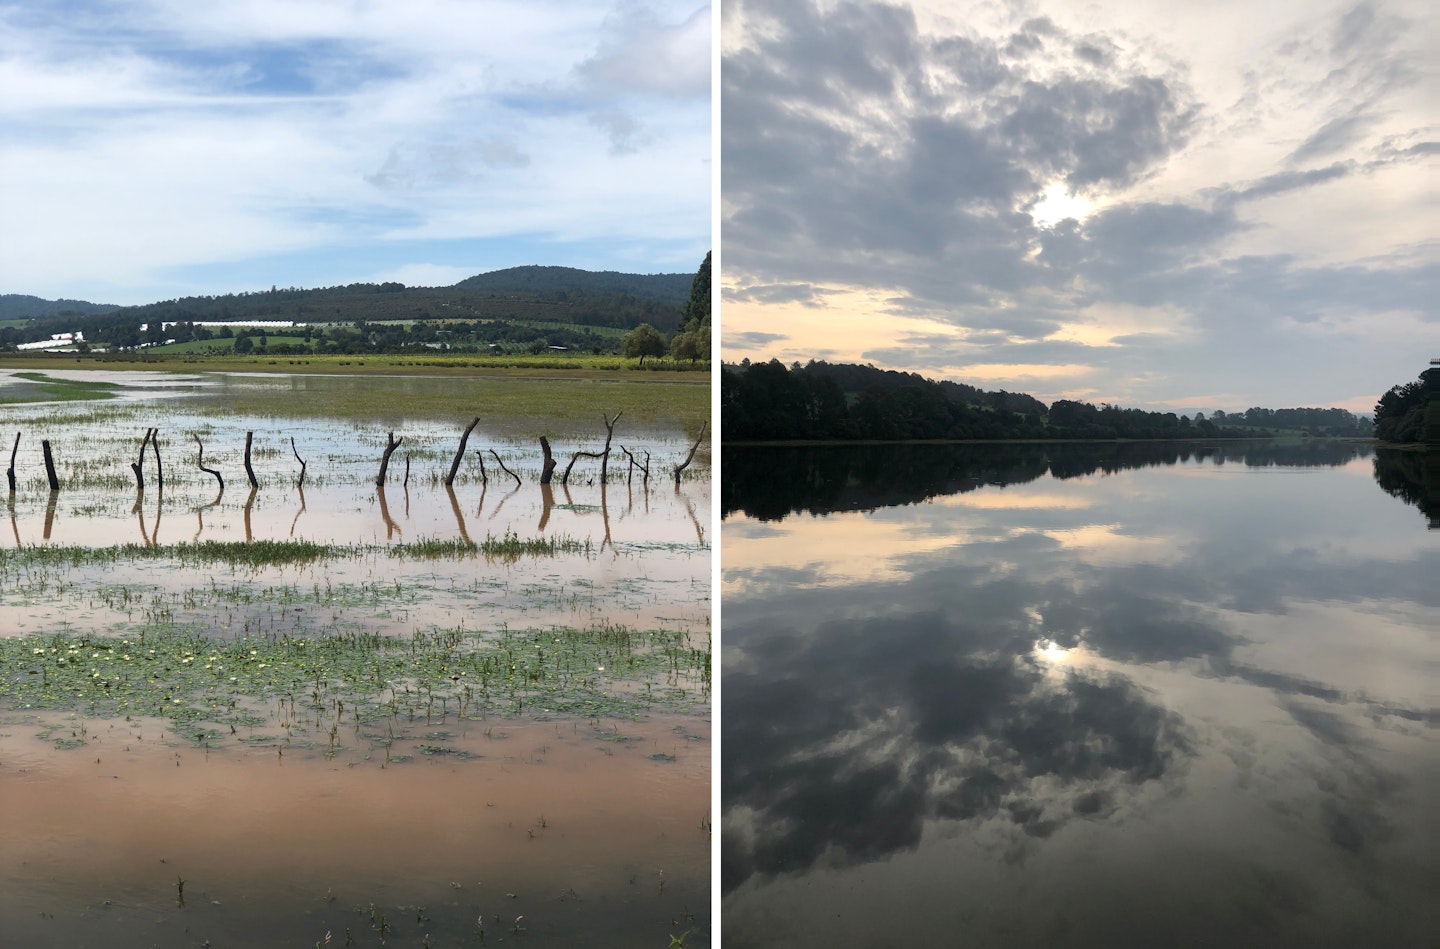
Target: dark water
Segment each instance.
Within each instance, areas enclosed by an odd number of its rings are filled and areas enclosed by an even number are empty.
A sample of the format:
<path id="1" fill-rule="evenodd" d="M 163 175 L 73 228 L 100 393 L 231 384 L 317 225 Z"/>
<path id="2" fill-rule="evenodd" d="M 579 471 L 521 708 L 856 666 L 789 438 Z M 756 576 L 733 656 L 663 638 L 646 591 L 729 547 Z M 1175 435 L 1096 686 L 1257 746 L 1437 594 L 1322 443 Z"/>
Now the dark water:
<path id="1" fill-rule="evenodd" d="M 1343 442 L 1282 446 L 1035 446 L 729 450 L 724 454 L 722 840 L 725 946 L 1286 946 L 1433 946 L 1440 936 L 1430 898 L 1437 892 L 1436 608 L 1440 601 L 1440 534 L 1426 529 L 1437 508 L 1422 464 Z"/>

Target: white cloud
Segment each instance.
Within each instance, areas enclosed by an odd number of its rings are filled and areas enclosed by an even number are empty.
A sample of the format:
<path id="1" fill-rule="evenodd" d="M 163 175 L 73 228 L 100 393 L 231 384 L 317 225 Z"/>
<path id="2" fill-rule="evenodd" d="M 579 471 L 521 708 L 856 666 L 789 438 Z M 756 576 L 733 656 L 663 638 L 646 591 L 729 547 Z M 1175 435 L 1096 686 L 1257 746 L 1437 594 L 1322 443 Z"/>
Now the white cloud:
<path id="1" fill-rule="evenodd" d="M 158 0 L 124 3 L 95 0 L 56 11 L 35 2 L 0 9 L 0 116 L 0 194 L 8 226 L 0 237 L 0 290 L 137 303 L 182 292 L 228 292 L 234 286 L 174 287 L 176 269 L 203 266 L 213 282 L 233 263 L 289 255 L 298 269 L 314 266 L 314 283 L 363 278 L 381 258 L 406 261 L 411 241 L 472 242 L 514 235 L 555 248 L 558 258 L 530 262 L 568 265 L 570 253 L 617 269 L 622 259 L 683 260 L 688 271 L 709 246 L 709 101 L 695 86 L 687 56 L 708 38 L 709 18 L 692 1 L 620 6 L 550 2 L 255 0 L 218 4 Z M 620 151 L 591 118 L 598 114 L 632 115 L 643 128 Z M 604 62 L 612 81 L 592 82 L 581 66 Z M 656 73 L 621 68 L 643 58 Z M 675 81 L 663 89 L 652 80 L 663 71 Z M 489 268 L 477 259 L 467 274 Z"/>

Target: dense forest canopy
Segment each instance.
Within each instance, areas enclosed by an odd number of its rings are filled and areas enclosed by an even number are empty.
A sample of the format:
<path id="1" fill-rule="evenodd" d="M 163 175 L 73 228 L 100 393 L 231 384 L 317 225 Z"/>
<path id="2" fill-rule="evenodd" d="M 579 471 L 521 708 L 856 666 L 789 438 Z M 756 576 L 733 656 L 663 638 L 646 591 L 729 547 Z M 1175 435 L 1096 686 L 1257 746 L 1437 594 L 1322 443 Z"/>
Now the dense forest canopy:
<path id="1" fill-rule="evenodd" d="M 1419 379 L 1392 387 L 1376 403 L 1374 418 L 1374 435 L 1380 440 L 1399 444 L 1424 443 L 1440 447 L 1440 366 L 1433 365 L 1420 374 Z"/>
<path id="2" fill-rule="evenodd" d="M 1260 437 L 1291 429 L 1306 435 L 1369 435 L 1369 422 L 1341 409 L 1251 409 L 1244 413 L 1188 416 L 1063 400 L 1048 405 L 1028 394 L 985 390 L 959 383 L 926 379 L 920 375 L 851 364 L 817 362 L 789 367 L 775 361 L 724 367 L 721 380 L 723 439 L 727 441 L 819 440 L 1030 439 L 1147 439 Z"/>

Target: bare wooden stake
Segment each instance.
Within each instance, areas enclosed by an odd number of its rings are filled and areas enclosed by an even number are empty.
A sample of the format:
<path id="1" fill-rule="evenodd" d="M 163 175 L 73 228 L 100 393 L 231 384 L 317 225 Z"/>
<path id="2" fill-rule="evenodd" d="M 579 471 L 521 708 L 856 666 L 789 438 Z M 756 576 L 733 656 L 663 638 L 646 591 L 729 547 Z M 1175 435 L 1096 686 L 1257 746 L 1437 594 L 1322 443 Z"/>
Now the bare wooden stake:
<path id="1" fill-rule="evenodd" d="M 543 463 L 540 484 L 545 485 L 550 485 L 552 480 L 553 472 L 557 464 L 553 456 L 551 447 L 546 436 L 542 435 L 539 440 L 543 453 Z"/>
<path id="2" fill-rule="evenodd" d="M 191 433 L 197 443 L 198 451 L 197 465 L 200 470 L 215 477 L 218 483 L 219 491 L 223 493 L 224 487 L 224 483 L 223 478 L 218 470 L 204 466 L 203 461 L 203 444 L 197 434 Z M 219 499 L 217 495 L 217 504 Z"/>
<path id="3" fill-rule="evenodd" d="M 292 453 L 301 466 L 301 471 L 297 483 L 297 488 L 302 489 L 302 510 L 303 508 L 303 485 L 305 477 L 307 464 L 298 454 L 293 436 L 291 437 Z"/>
<path id="4" fill-rule="evenodd" d="M 674 473 L 674 478 L 676 486 L 680 484 L 682 472 L 692 461 L 704 436 L 708 420 L 702 421 L 702 426 L 700 433 L 684 461 L 675 468 Z"/>
<path id="5" fill-rule="evenodd" d="M 391 456 L 403 441 L 403 437 L 399 439 L 396 439 L 392 431 L 387 434 L 387 446 L 384 451 L 381 462 L 376 482 L 377 487 L 383 487 L 386 480 L 386 473 Z"/>
<path id="6" fill-rule="evenodd" d="M 58 492 L 60 487 L 54 464 L 51 446 L 49 440 L 42 440 L 42 451 L 48 480 L 51 492 Z"/>
<path id="7" fill-rule="evenodd" d="M 409 453 L 405 457 L 405 471 L 402 486 L 408 489 L 408 483 L 410 475 L 411 461 L 411 457 Z"/>
<path id="8" fill-rule="evenodd" d="M 477 459 L 479 463 L 482 482 L 482 486 L 488 485 L 488 474 L 485 467 L 483 452 L 477 451 Z"/>
<path id="9" fill-rule="evenodd" d="M 17 487 L 15 469 L 15 460 L 21 436 L 21 432 L 17 432 L 12 450 L 10 461 L 10 465 L 7 471 L 7 475 L 10 493 L 14 493 Z"/>
<path id="10" fill-rule="evenodd" d="M 244 465 L 252 490 L 258 489 L 258 481 L 253 471 L 251 461 L 251 457 L 253 437 L 253 431 L 247 431 L 244 458 Z"/>
<path id="11" fill-rule="evenodd" d="M 519 476 L 505 466 L 502 459 L 494 449 L 490 449 L 491 453 L 499 465 L 501 470 L 515 479 L 517 486 L 520 486 L 522 482 Z"/>
<path id="12" fill-rule="evenodd" d="M 458 448 L 444 482 L 446 487 L 452 486 L 462 460 L 469 436 L 480 420 L 478 416 L 466 428 L 461 437 Z"/>

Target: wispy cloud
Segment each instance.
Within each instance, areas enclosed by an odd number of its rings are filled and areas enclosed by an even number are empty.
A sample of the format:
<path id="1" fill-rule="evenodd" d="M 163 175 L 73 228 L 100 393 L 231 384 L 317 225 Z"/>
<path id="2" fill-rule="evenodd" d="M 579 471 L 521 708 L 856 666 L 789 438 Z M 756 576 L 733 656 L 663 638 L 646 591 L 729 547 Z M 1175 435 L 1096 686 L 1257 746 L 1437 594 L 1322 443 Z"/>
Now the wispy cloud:
<path id="1" fill-rule="evenodd" d="M 226 266 L 290 256 L 307 286 L 349 282 L 376 271 L 455 266 L 451 258 L 472 252 L 469 273 L 526 262 L 658 271 L 693 269 L 709 245 L 709 6 L 692 0 L 611 6 L 550 2 L 251 0 L 224 4 L 79 0 L 64 4 L 23 2 L 0 6 L 0 109 L 0 195 L 8 224 L 0 241 L 0 285 L 8 291 L 124 302 L 248 288 L 225 283 Z M 636 127 L 616 148 L 616 120 L 597 126 L 597 116 L 630 116 Z M 497 239 L 509 236 L 508 252 L 496 254 Z M 674 81 L 661 85 L 654 76 L 667 69 Z"/>

